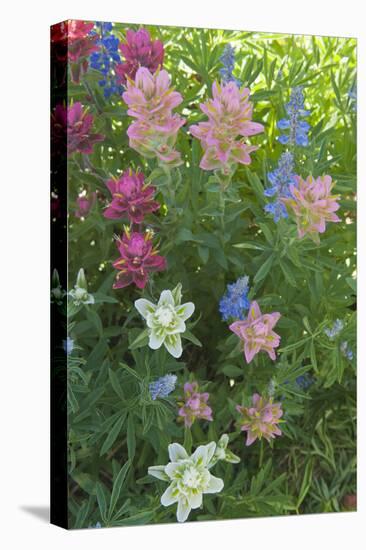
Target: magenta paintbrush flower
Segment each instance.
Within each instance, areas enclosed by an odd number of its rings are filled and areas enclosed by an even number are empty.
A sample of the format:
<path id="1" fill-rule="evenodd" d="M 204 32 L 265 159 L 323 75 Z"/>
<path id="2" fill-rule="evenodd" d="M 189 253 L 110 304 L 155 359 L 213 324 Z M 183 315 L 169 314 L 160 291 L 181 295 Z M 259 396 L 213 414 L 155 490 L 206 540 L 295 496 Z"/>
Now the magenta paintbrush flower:
<path id="1" fill-rule="evenodd" d="M 68 155 L 76 152 L 80 152 L 86 154 L 91 154 L 95 143 L 104 140 L 104 136 L 100 134 L 95 134 L 91 132 L 94 118 L 93 115 L 89 114 L 87 108 L 84 108 L 80 102 L 77 102 L 67 108 L 59 103 L 55 108 L 51 121 L 52 125 L 52 137 L 56 150 L 62 152 L 66 147 Z"/>
<path id="2" fill-rule="evenodd" d="M 281 407 L 281 403 L 273 403 L 272 397 L 268 400 L 256 393 L 252 396 L 252 407 L 246 407 L 238 405 L 237 404 L 236 409 L 242 416 L 239 422 L 242 431 L 246 431 L 247 433 L 246 445 L 249 446 L 257 439 L 261 440 L 263 436 L 268 441 L 273 438 L 282 434 L 282 433 L 278 425 L 283 414 Z"/>
<path id="3" fill-rule="evenodd" d="M 252 105 L 249 99 L 250 92 L 248 88 L 238 88 L 237 84 L 232 81 L 221 85 L 215 81 L 212 87 L 213 98 L 200 105 L 201 110 L 207 115 L 208 121 L 190 127 L 191 134 L 200 140 L 204 151 L 204 155 L 199 166 L 205 170 L 220 170 L 227 176 L 234 172 L 237 163 L 246 164 L 251 164 L 250 153 L 259 147 L 245 144 L 245 138 L 265 131 L 263 125 L 252 121 Z"/>
<path id="4" fill-rule="evenodd" d="M 137 224 L 142 222 L 145 215 L 158 209 L 160 206 L 159 202 L 153 200 L 155 189 L 153 186 L 144 183 L 144 174 L 140 172 L 135 173 L 131 170 L 126 170 L 119 179 L 112 179 L 107 181 L 106 184 L 112 195 L 112 202 L 103 213 L 105 217 L 111 219 L 119 219 L 127 215 L 130 221 Z"/>
<path id="5" fill-rule="evenodd" d="M 199 388 L 197 382 L 184 383 L 184 402 L 180 403 L 181 407 L 179 410 L 179 420 L 184 421 L 185 426 L 190 427 L 196 419 L 200 419 L 212 421 L 212 408 L 208 405 L 209 393 L 199 393 Z"/>
<path id="6" fill-rule="evenodd" d="M 80 74 L 86 72 L 88 67 L 88 58 L 90 54 L 99 50 L 99 45 L 97 44 L 98 36 L 89 34 L 94 27 L 94 23 L 88 23 L 83 21 L 73 20 L 68 20 L 52 27 L 51 36 L 51 43 L 52 51 L 56 52 L 57 57 L 67 57 L 70 63 L 72 81 L 78 84 L 80 80 Z"/>
<path id="7" fill-rule="evenodd" d="M 331 191 L 334 186 L 334 183 L 329 175 L 325 175 L 315 179 L 310 175 L 305 181 L 299 176 L 294 176 L 296 184 L 290 186 L 292 197 L 282 199 L 287 206 L 295 215 L 298 231 L 298 235 L 301 239 L 304 235 L 308 234 L 314 242 L 320 243 L 319 234 L 325 232 L 326 228 L 326 222 L 340 222 L 341 220 L 335 213 L 341 206 L 336 202 L 341 197 L 338 195 L 331 195 Z"/>
<path id="8" fill-rule="evenodd" d="M 97 193 L 93 192 L 92 193 L 86 194 L 82 196 L 79 196 L 76 201 L 77 205 L 77 208 L 75 212 L 75 216 L 79 218 L 83 217 L 85 218 L 89 213 L 96 201 L 96 194 Z"/>
<path id="9" fill-rule="evenodd" d="M 140 29 L 137 31 L 128 30 L 126 33 L 126 42 L 119 45 L 121 52 L 125 59 L 125 63 L 120 64 L 116 66 L 115 70 L 119 83 L 126 84 L 127 77 L 134 80 L 136 75 L 137 70 L 141 67 L 145 67 L 153 74 L 157 69 L 163 65 L 164 53 L 164 47 L 161 41 L 158 40 L 152 41 L 149 32 L 145 29 Z"/>
<path id="10" fill-rule="evenodd" d="M 118 270 L 115 282 L 113 286 L 114 289 L 122 288 L 133 283 L 139 288 L 142 289 L 146 286 L 150 272 L 166 270 L 166 259 L 162 256 L 158 255 L 157 249 L 153 247 L 151 231 L 144 234 L 136 232 L 130 232 L 126 227 L 124 233 L 117 242 L 118 249 L 121 256 L 113 264 L 114 268 Z"/>
<path id="11" fill-rule="evenodd" d="M 253 301 L 250 306 L 247 319 L 240 321 L 236 321 L 229 326 L 230 330 L 236 334 L 244 343 L 243 349 L 245 358 L 248 364 L 261 350 L 267 352 L 270 358 L 275 361 L 276 357 L 274 349 L 279 346 L 280 340 L 280 336 L 272 330 L 281 316 L 277 311 L 269 314 L 262 314 L 256 301 Z"/>
<path id="12" fill-rule="evenodd" d="M 128 114 L 136 119 L 129 127 L 127 131 L 130 147 L 136 150 L 143 156 L 149 158 L 156 158 L 159 162 L 173 166 L 177 166 L 182 163 L 180 153 L 174 149 L 178 131 L 186 121 L 172 110 L 181 103 L 183 99 L 180 93 L 173 91 L 170 87 L 170 77 L 165 70 L 158 71 L 152 74 L 145 67 L 137 70 L 135 81 L 127 79 L 127 88 L 122 97 L 128 107 Z"/>

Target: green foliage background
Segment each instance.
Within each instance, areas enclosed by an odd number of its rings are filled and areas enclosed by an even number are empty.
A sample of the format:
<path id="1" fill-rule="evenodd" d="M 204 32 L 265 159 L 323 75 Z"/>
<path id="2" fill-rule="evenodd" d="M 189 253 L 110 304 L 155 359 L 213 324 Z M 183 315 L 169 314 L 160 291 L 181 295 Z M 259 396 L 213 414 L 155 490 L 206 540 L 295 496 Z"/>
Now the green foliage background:
<path id="1" fill-rule="evenodd" d="M 168 174 L 129 148 L 126 130 L 131 121 L 119 96 L 105 100 L 97 83 L 101 75 L 90 69 L 80 87 L 69 83 L 69 101 L 81 101 L 95 115 L 95 130 L 107 136 L 103 143 L 95 145 L 93 155 L 74 154 L 68 161 L 69 225 L 69 290 L 74 285 L 79 268 L 83 267 L 97 304 L 69 311 L 68 328 L 77 348 L 68 359 L 69 465 L 69 510 L 71 527 L 87 527 L 99 521 L 105 526 L 175 522 L 175 507 L 163 508 L 158 500 L 166 485 L 147 476 L 147 466 L 168 463 L 167 446 L 172 440 L 194 446 L 218 439 L 222 433 L 230 433 L 230 449 L 243 459 L 239 465 L 219 463 L 214 474 L 224 479 L 225 489 L 218 495 L 205 495 L 203 509 L 191 512 L 189 521 L 343 510 L 344 495 L 356 493 L 355 408 L 355 360 L 349 362 L 340 351 L 340 340 L 330 341 L 322 331 L 337 318 L 346 320 L 342 336 L 355 351 L 355 267 L 356 114 L 348 94 L 356 79 L 356 40 L 350 39 L 147 26 L 152 36 L 163 41 L 166 51 L 164 64 L 185 101 L 176 109 L 189 120 L 179 133 L 178 148 L 186 163 Z M 309 147 L 296 150 L 297 173 L 303 176 L 329 174 L 336 182 L 334 192 L 341 194 L 340 224 L 329 224 L 319 246 L 306 239 L 298 241 L 295 224 L 286 219 L 277 224 L 264 213 L 266 174 L 274 168 L 284 148 L 278 141 L 277 121 L 284 116 L 291 87 L 303 85 L 311 126 Z M 224 198 L 211 173 L 200 170 L 201 145 L 187 133 L 190 125 L 204 119 L 198 104 L 210 95 L 213 81 L 219 78 L 220 56 L 229 41 L 236 49 L 236 77 L 251 88 L 255 120 L 264 124 L 266 131 L 251 140 L 260 147 L 253 155 L 250 167 L 239 167 Z M 143 294 L 133 286 L 117 291 L 111 290 L 115 271 L 110 263 L 118 257 L 113 235 L 122 231 L 122 225 L 103 217 L 103 200 L 109 197 L 104 181 L 128 168 L 141 168 L 157 188 L 161 211 L 149 217 L 149 226 L 156 232 L 162 254 L 168 258 L 168 270 L 153 276 Z M 262 353 L 248 366 L 244 360 L 236 339 L 219 316 L 218 303 L 228 284 L 244 274 L 250 277 L 251 295 L 265 311 L 280 311 L 282 315 L 276 329 L 282 338 L 276 363 Z M 193 301 L 197 308 L 190 329 L 203 346 L 184 340 L 184 354 L 178 362 L 161 350 L 154 352 L 146 346 L 132 345 L 145 326 L 132 304 L 140 295 L 156 300 L 164 288 L 172 288 L 181 281 L 185 300 Z M 255 391 L 264 392 L 273 379 L 276 399 L 281 400 L 285 413 L 284 434 L 271 445 L 257 442 L 249 448 L 235 424 L 235 404 L 245 402 Z M 209 394 L 215 422 L 194 424 L 190 434 L 176 422 L 178 396 L 182 395 L 182 385 L 188 378 L 197 380 Z M 178 374 L 177 390 L 167 399 L 152 401 L 148 392 L 148 383 L 167 372 Z M 98 191 L 99 200 L 85 221 L 73 216 L 79 191 Z M 295 378 L 308 371 L 315 381 L 306 392 L 299 388 Z M 116 24 L 113 31 L 121 40 L 132 25 Z"/>

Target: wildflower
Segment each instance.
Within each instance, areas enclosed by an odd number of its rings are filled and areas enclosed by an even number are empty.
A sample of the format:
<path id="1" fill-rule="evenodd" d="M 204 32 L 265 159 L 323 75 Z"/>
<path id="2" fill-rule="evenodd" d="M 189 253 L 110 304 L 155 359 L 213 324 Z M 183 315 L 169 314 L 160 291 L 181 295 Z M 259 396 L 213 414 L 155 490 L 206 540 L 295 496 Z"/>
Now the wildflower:
<path id="1" fill-rule="evenodd" d="M 111 23 L 96 22 L 96 31 L 92 31 L 97 37 L 97 43 L 99 47 L 99 50 L 92 53 L 90 57 L 90 64 L 92 68 L 98 71 L 103 75 L 101 80 L 98 81 L 99 86 L 103 88 L 104 97 L 108 98 L 113 94 L 120 94 L 122 90 L 121 86 L 117 83 L 117 79 L 115 70 L 121 59 L 118 51 L 119 45 L 119 40 L 115 35 L 111 33 L 113 27 Z"/>
<path id="2" fill-rule="evenodd" d="M 278 163 L 278 167 L 267 175 L 269 182 L 271 183 L 271 187 L 267 188 L 264 193 L 266 197 L 276 197 L 274 202 L 267 204 L 264 209 L 268 213 L 272 215 L 276 223 L 282 218 L 289 217 L 286 208 L 281 199 L 291 196 L 290 189 L 290 185 L 295 182 L 293 171 L 294 165 L 294 161 L 292 153 L 286 152 L 281 155 Z"/>
<path id="3" fill-rule="evenodd" d="M 99 47 L 96 36 L 89 33 L 93 28 L 95 24 L 76 20 L 69 20 L 52 27 L 51 36 L 51 46 L 53 51 L 55 51 L 58 60 L 61 52 L 68 58 L 71 71 L 71 78 L 74 83 L 79 84 L 81 74 L 86 72 L 88 68 L 88 57 L 94 52 L 98 51 Z"/>
<path id="4" fill-rule="evenodd" d="M 224 83 L 233 82 L 239 87 L 241 86 L 241 82 L 233 76 L 233 72 L 235 64 L 235 50 L 230 44 L 226 44 L 224 48 L 223 54 L 221 55 L 220 60 L 223 66 L 219 71 L 221 76 Z"/>
<path id="5" fill-rule="evenodd" d="M 63 348 L 66 354 L 69 355 L 71 354 L 74 348 L 74 341 L 68 336 L 66 340 L 63 340 Z"/>
<path id="6" fill-rule="evenodd" d="M 63 299 L 66 294 L 65 290 L 61 286 L 58 272 L 55 268 L 52 273 L 51 286 L 51 303 L 55 303 L 58 305 L 62 305 L 63 301 Z"/>
<path id="7" fill-rule="evenodd" d="M 93 115 L 89 114 L 87 108 L 84 108 L 80 102 L 75 102 L 72 106 L 66 107 L 60 104 L 56 105 L 52 118 L 52 138 L 57 149 L 61 152 L 67 148 L 68 155 L 77 152 L 88 154 L 92 153 L 94 144 L 104 139 L 104 135 L 91 133 L 91 128 L 94 120 Z"/>
<path id="8" fill-rule="evenodd" d="M 153 247 L 151 231 L 144 234 L 136 232 L 130 232 L 126 227 L 124 233 L 117 241 L 117 246 L 121 256 L 113 264 L 114 268 L 118 270 L 115 282 L 113 286 L 114 289 L 119 289 L 134 283 L 137 287 L 141 289 L 145 288 L 148 280 L 148 273 L 156 271 L 163 271 L 166 267 L 166 259 L 158 254 L 158 250 Z"/>
<path id="9" fill-rule="evenodd" d="M 156 400 L 159 397 L 167 397 L 170 393 L 174 391 L 177 379 L 176 375 L 168 374 L 149 384 L 149 390 L 152 400 Z"/>
<path id="10" fill-rule="evenodd" d="M 148 69 L 142 67 L 137 70 L 135 81 L 128 79 L 126 91 L 122 94 L 123 99 L 128 106 L 127 114 L 137 119 L 129 127 L 127 131 L 130 147 L 136 150 L 143 156 L 149 158 L 157 158 L 158 162 L 171 166 L 177 166 L 182 163 L 180 153 L 174 149 L 178 131 L 185 122 L 183 118 L 171 111 L 183 101 L 181 94 L 170 89 L 170 77 L 164 69 L 151 74 Z"/>
<path id="11" fill-rule="evenodd" d="M 227 434 L 223 434 L 217 444 L 215 452 L 211 462 L 214 464 L 219 460 L 223 460 L 229 463 L 235 464 L 240 462 L 240 458 L 233 453 L 227 448 L 229 441 L 229 437 Z"/>
<path id="12" fill-rule="evenodd" d="M 278 425 L 283 414 L 281 407 L 281 403 L 273 403 L 272 397 L 268 400 L 256 393 L 252 397 L 252 407 L 246 407 L 238 405 L 237 404 L 236 409 L 242 416 L 240 420 L 241 431 L 246 431 L 247 433 L 246 445 L 249 446 L 258 438 L 260 440 L 264 438 L 268 441 L 276 436 L 280 436 L 282 433 L 278 426 Z"/>
<path id="13" fill-rule="evenodd" d="M 313 378 L 310 375 L 306 374 L 304 375 L 298 376 L 295 381 L 296 381 L 296 383 L 302 390 L 306 391 L 314 382 Z"/>
<path id="14" fill-rule="evenodd" d="M 341 207 L 336 201 L 340 199 L 339 195 L 331 195 L 331 191 L 334 185 L 330 176 L 326 175 L 315 179 L 310 175 L 305 181 L 299 176 L 295 176 L 296 185 L 290 185 L 290 190 L 292 197 L 282 199 L 285 204 L 294 213 L 297 225 L 299 239 L 308 234 L 315 243 L 320 243 L 319 234 L 325 232 L 326 226 L 326 222 L 338 222 L 342 220 L 334 213 Z"/>
<path id="15" fill-rule="evenodd" d="M 262 314 L 256 300 L 250 304 L 248 316 L 246 320 L 233 322 L 228 328 L 237 335 L 244 343 L 244 355 L 248 364 L 259 351 L 266 351 L 272 360 L 276 359 L 274 348 L 278 347 L 280 342 L 280 336 L 272 330 L 278 321 L 281 315 L 277 312 L 273 312 L 269 314 Z"/>
<path id="16" fill-rule="evenodd" d="M 148 473 L 152 476 L 171 483 L 161 497 L 161 505 L 168 506 L 177 503 L 177 518 L 178 522 L 184 522 L 188 517 L 191 510 L 199 508 L 202 504 L 204 494 L 220 493 L 224 486 L 224 482 L 210 473 L 211 461 L 214 455 L 216 448 L 216 443 L 212 442 L 208 444 L 199 446 L 190 457 L 184 448 L 178 443 L 169 444 L 168 449 L 170 461 L 166 466 L 153 466 L 148 468 Z"/>
<path id="17" fill-rule="evenodd" d="M 224 321 L 227 321 L 230 317 L 243 320 L 245 316 L 245 310 L 247 310 L 249 306 L 248 291 L 249 290 L 248 285 L 249 277 L 244 276 L 239 278 L 236 282 L 228 285 L 226 292 L 220 301 L 219 306 L 219 310 Z"/>
<path id="18" fill-rule="evenodd" d="M 351 101 L 352 106 L 352 110 L 357 111 L 357 85 L 355 82 L 351 88 L 348 93 L 348 96 Z"/>
<path id="19" fill-rule="evenodd" d="M 201 110 L 207 115 L 209 120 L 190 127 L 191 134 L 200 140 L 204 151 L 200 166 L 203 170 L 221 170 L 224 175 L 231 175 L 238 163 L 247 165 L 251 163 L 250 153 L 258 148 L 257 146 L 250 146 L 239 136 L 248 137 L 263 132 L 265 128 L 260 124 L 252 121 L 252 105 L 249 100 L 250 89 L 243 87 L 239 89 L 235 82 L 231 82 L 221 85 L 214 81 L 212 88 L 213 98 L 200 105 Z"/>
<path id="20" fill-rule="evenodd" d="M 336 338 L 341 331 L 343 330 L 344 326 L 344 324 L 342 320 L 338 319 L 336 319 L 331 328 L 326 328 L 325 327 L 324 332 L 328 337 L 328 338 L 332 340 Z"/>
<path id="21" fill-rule="evenodd" d="M 158 303 L 154 304 L 146 299 L 142 298 L 135 301 L 135 307 L 146 321 L 149 335 L 149 347 L 154 350 L 159 349 L 163 344 L 167 350 L 173 357 L 178 358 L 182 355 L 181 335 L 186 331 L 185 321 L 193 314 L 195 307 L 192 302 L 181 304 L 181 284 L 178 284 L 173 291 L 167 290 L 163 290 L 160 296 Z"/>
<path id="22" fill-rule="evenodd" d="M 106 182 L 108 188 L 112 195 L 112 202 L 104 212 L 104 217 L 112 219 L 118 219 L 127 214 L 129 220 L 133 223 L 140 224 L 143 220 L 145 215 L 156 210 L 160 207 L 159 203 L 153 200 L 153 196 L 155 192 L 154 187 L 144 183 L 144 174 L 140 172 L 135 173 L 130 170 L 126 170 L 118 180 L 112 179 Z"/>
<path id="23" fill-rule="evenodd" d="M 202 393 L 197 392 L 199 388 L 197 382 L 187 383 L 184 384 L 184 402 L 180 403 L 181 407 L 178 414 L 180 420 L 184 421 L 185 427 L 191 427 L 196 419 L 201 419 L 209 421 L 213 421 L 211 407 L 208 405 L 209 393 L 206 392 Z"/>
<path id="24" fill-rule="evenodd" d="M 152 41 L 149 32 L 145 29 L 140 29 L 137 31 L 128 30 L 126 33 L 126 42 L 120 44 L 119 48 L 125 59 L 125 63 L 117 65 L 115 70 L 119 83 L 125 85 L 128 78 L 134 80 L 137 72 L 140 67 L 145 67 L 152 73 L 156 72 L 158 68 L 163 66 L 164 52 L 164 47 L 161 41 L 158 40 Z"/>
<path id="25" fill-rule="evenodd" d="M 280 120 L 277 125 L 280 130 L 289 130 L 288 135 L 282 134 L 279 138 L 280 143 L 285 144 L 304 146 L 308 145 L 308 133 L 310 126 L 308 122 L 300 119 L 308 116 L 311 112 L 304 109 L 304 97 L 301 87 L 296 87 L 291 90 L 290 100 L 285 107 L 289 118 L 285 118 Z"/>
<path id="26" fill-rule="evenodd" d="M 341 344 L 340 349 L 342 354 L 350 361 L 352 361 L 353 357 L 353 351 L 349 348 L 348 343 L 347 341 L 343 341 Z"/>
<path id="27" fill-rule="evenodd" d="M 88 293 L 86 280 L 84 270 L 81 268 L 78 273 L 76 283 L 74 289 L 69 292 L 69 295 L 72 299 L 74 305 L 77 306 L 81 305 L 94 304 L 95 300 L 93 295 Z"/>
<path id="28" fill-rule="evenodd" d="M 97 193 L 93 192 L 88 195 L 89 194 L 84 194 L 78 197 L 76 201 L 78 207 L 75 212 L 75 216 L 79 218 L 83 217 L 84 218 L 86 217 L 92 208 L 96 201 L 96 194 Z"/>

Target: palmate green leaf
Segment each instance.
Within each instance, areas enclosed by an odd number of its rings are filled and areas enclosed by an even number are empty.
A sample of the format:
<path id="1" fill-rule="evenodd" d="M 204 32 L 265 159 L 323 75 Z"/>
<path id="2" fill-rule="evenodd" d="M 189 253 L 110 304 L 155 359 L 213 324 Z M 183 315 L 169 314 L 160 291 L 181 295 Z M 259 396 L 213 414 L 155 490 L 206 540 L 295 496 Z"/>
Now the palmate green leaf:
<path id="1" fill-rule="evenodd" d="M 101 517 L 104 522 L 106 521 L 107 506 L 107 502 L 106 499 L 102 485 L 98 482 L 96 485 L 96 492 L 97 500 Z"/>
<path id="2" fill-rule="evenodd" d="M 270 270 L 275 259 L 275 254 L 271 254 L 265 261 L 258 270 L 253 280 L 254 283 L 257 284 L 263 280 L 266 277 Z"/>

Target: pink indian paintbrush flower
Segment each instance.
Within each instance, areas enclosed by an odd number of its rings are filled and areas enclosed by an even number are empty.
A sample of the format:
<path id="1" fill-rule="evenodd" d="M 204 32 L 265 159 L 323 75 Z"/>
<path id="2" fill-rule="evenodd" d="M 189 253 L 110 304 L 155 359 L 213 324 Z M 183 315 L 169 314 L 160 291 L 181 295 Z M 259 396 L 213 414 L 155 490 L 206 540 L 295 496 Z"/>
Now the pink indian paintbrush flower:
<path id="1" fill-rule="evenodd" d="M 272 330 L 281 316 L 279 312 L 274 312 L 267 314 L 262 314 L 256 300 L 250 304 L 248 315 L 245 320 L 236 321 L 229 326 L 229 329 L 237 335 L 244 344 L 244 355 L 247 363 L 250 363 L 254 356 L 261 351 L 266 351 L 272 360 L 276 359 L 274 348 L 278 347 L 280 342 L 280 336 Z"/>
<path id="2" fill-rule="evenodd" d="M 119 219 L 127 215 L 131 222 L 138 224 L 143 221 L 145 215 L 158 209 L 160 206 L 159 202 L 153 200 L 155 189 L 153 186 L 144 183 L 144 174 L 141 172 L 133 172 L 131 169 L 124 172 L 119 179 L 111 179 L 106 182 L 108 188 L 112 195 L 112 202 L 103 213 L 105 217 L 111 219 Z"/>
<path id="3" fill-rule="evenodd" d="M 146 68 L 139 68 L 134 82 L 128 78 L 126 91 L 122 95 L 124 101 L 128 106 L 128 114 L 136 119 L 129 127 L 127 131 L 130 147 L 136 150 L 143 156 L 149 158 L 157 158 L 159 162 L 173 166 L 177 166 L 182 163 L 180 153 L 174 149 L 178 131 L 186 121 L 172 110 L 181 103 L 183 99 L 180 93 L 173 91 L 170 87 L 170 77 L 165 70 L 158 71 L 153 74 Z"/>
<path id="4" fill-rule="evenodd" d="M 67 108 L 61 104 L 56 105 L 51 121 L 52 127 L 52 139 L 55 150 L 61 153 L 66 147 L 68 155 L 77 152 L 88 154 L 92 153 L 93 146 L 96 142 L 103 141 L 104 136 L 100 134 L 95 134 L 91 133 L 91 129 L 94 119 L 93 115 L 89 114 L 87 108 L 84 108 L 80 102 L 77 102 Z"/>
<path id="5" fill-rule="evenodd" d="M 250 153 L 259 147 L 246 144 L 244 138 L 260 133 L 264 131 L 263 125 L 252 121 L 252 104 L 249 100 L 250 92 L 248 88 L 243 87 L 239 88 L 235 82 L 231 81 L 220 85 L 216 80 L 212 86 L 212 92 L 213 98 L 200 105 L 201 110 L 208 117 L 208 121 L 191 126 L 190 131 L 192 135 L 200 140 L 204 151 L 200 166 L 204 170 L 221 170 L 225 174 L 232 174 L 238 162 L 247 165 L 251 163 Z"/>
<path id="6" fill-rule="evenodd" d="M 114 268 L 118 270 L 115 282 L 113 286 L 114 289 L 119 289 L 134 283 L 138 288 L 142 289 L 146 286 L 150 272 L 166 270 L 166 259 L 162 256 L 158 255 L 158 250 L 153 247 L 151 231 L 144 234 L 136 232 L 131 232 L 126 227 L 124 233 L 117 241 L 117 246 L 120 254 L 120 258 L 113 262 Z"/>
<path id="7" fill-rule="evenodd" d="M 153 74 L 159 67 L 162 68 L 164 56 L 164 47 L 161 41 L 157 40 L 152 41 L 148 31 L 142 28 L 137 31 L 127 30 L 126 35 L 126 42 L 121 42 L 119 46 L 121 52 L 125 59 L 125 62 L 117 65 L 115 69 L 118 83 L 122 84 L 126 83 L 127 77 L 134 80 L 136 75 L 137 70 L 141 67 L 145 67 Z"/>
<path id="8" fill-rule="evenodd" d="M 75 216 L 79 218 L 83 217 L 84 218 L 87 216 L 94 205 L 96 201 L 96 192 L 91 192 L 78 197 L 76 200 L 77 206 L 77 208 L 75 212 Z"/>
<path id="9" fill-rule="evenodd" d="M 199 388 L 197 382 L 187 383 L 184 384 L 184 402 L 180 403 L 181 407 L 178 414 L 178 418 L 180 421 L 184 421 L 185 426 L 190 427 L 196 419 L 201 419 L 209 421 L 213 421 L 211 407 L 208 405 L 209 393 L 205 392 L 203 393 L 199 393 Z"/>
<path id="10" fill-rule="evenodd" d="M 69 20 L 51 27 L 51 47 L 57 58 L 62 60 L 66 55 L 69 61 L 71 70 L 71 77 L 73 82 L 78 84 L 80 80 L 80 74 L 86 72 L 88 67 L 88 58 L 90 54 L 99 50 L 99 45 L 97 44 L 98 36 L 89 34 L 95 24 L 77 20 Z"/>
<path id="11" fill-rule="evenodd" d="M 305 180 L 298 176 L 294 176 L 295 180 L 295 184 L 290 186 L 290 190 L 292 197 L 282 199 L 289 209 L 294 213 L 297 225 L 299 239 L 308 234 L 314 242 L 320 243 L 319 234 L 325 232 L 326 228 L 326 222 L 340 222 L 341 220 L 335 213 L 341 206 L 335 201 L 339 200 L 340 196 L 331 194 L 334 183 L 329 175 L 314 178 L 310 176 Z"/>
<path id="12" fill-rule="evenodd" d="M 236 406 L 236 410 L 241 414 L 241 418 L 239 422 L 241 431 L 246 431 L 247 433 L 246 445 L 249 446 L 257 439 L 261 440 L 263 436 L 268 441 L 276 436 L 280 436 L 282 433 L 278 425 L 283 414 L 281 407 L 281 403 L 273 403 L 272 397 L 268 400 L 256 393 L 252 397 L 252 407 Z"/>

